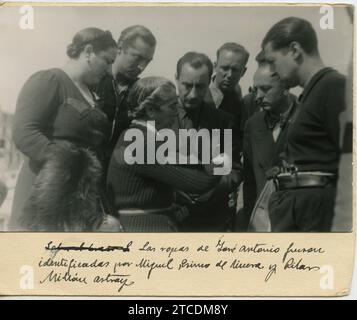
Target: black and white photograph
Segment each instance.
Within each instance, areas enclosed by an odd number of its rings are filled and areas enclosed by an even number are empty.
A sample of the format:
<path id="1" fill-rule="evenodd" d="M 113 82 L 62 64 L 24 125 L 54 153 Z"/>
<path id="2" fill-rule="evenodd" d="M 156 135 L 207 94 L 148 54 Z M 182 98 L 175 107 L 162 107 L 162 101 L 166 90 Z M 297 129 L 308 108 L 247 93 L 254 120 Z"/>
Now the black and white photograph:
<path id="1" fill-rule="evenodd" d="M 6 232 L 88 232 L 105 233 L 134 232 L 147 233 L 174 232 L 196 233 L 205 232 L 236 233 L 249 232 L 352 232 L 353 169 L 352 165 L 353 51 L 354 9 L 352 5 L 186 6 L 34 6 L 24 5 L 0 7 L 0 71 L 0 230 Z"/>

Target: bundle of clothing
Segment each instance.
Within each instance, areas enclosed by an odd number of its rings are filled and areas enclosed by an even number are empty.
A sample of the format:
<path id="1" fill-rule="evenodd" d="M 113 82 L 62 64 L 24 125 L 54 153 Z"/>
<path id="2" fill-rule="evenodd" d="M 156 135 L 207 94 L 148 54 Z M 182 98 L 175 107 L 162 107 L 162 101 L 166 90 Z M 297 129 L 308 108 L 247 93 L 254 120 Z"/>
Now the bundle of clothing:
<path id="1" fill-rule="evenodd" d="M 102 175 L 102 166 L 95 153 L 88 148 L 80 147 L 68 141 L 56 141 L 52 146 L 46 161 L 37 176 L 29 197 L 23 209 L 26 213 L 23 217 L 21 224 L 26 230 L 39 231 L 91 231 L 99 228 L 105 218 L 105 214 L 101 208 L 100 190 Z"/>

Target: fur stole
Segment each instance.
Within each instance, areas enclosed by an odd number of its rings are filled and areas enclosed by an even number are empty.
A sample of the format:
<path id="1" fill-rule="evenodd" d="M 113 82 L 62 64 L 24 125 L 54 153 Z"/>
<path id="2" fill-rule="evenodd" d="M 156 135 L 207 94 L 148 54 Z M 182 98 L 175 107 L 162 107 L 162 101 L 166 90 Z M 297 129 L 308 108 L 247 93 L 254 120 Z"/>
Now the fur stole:
<path id="1" fill-rule="evenodd" d="M 86 148 L 76 146 L 75 144 L 65 141 L 61 141 L 51 145 L 49 155 L 45 163 L 37 176 L 29 197 L 25 204 L 22 225 L 26 230 L 39 231 L 90 231 L 97 228 L 101 223 L 104 217 L 104 213 L 100 209 L 100 187 L 102 176 L 102 167 L 95 153 Z"/>

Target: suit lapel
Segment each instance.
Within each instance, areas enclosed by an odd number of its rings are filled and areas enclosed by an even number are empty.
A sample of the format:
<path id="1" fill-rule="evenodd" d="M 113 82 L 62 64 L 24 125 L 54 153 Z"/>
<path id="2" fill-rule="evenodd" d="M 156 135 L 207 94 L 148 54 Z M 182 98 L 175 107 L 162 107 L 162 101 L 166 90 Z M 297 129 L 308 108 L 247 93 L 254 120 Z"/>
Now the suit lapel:
<path id="1" fill-rule="evenodd" d="M 267 127 L 264 117 L 261 117 L 256 123 L 255 133 L 255 137 L 252 142 L 255 143 L 257 152 L 258 160 L 262 168 L 267 168 L 270 164 L 271 158 L 274 152 L 275 144 L 271 131 Z"/>

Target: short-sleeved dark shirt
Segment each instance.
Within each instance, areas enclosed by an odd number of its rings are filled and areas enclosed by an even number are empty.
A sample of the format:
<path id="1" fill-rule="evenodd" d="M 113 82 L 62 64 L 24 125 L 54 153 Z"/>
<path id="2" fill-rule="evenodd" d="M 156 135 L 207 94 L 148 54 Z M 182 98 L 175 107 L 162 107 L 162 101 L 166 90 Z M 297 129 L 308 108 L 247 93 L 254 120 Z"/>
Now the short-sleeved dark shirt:
<path id="1" fill-rule="evenodd" d="M 295 118 L 289 126 L 287 136 L 287 147 L 286 154 L 290 163 L 296 165 L 300 171 L 319 171 L 336 173 L 338 169 L 339 153 L 339 115 L 345 108 L 345 85 L 346 81 L 345 77 L 333 69 L 326 67 L 315 74 L 308 83 L 299 99 L 300 104 Z"/>

